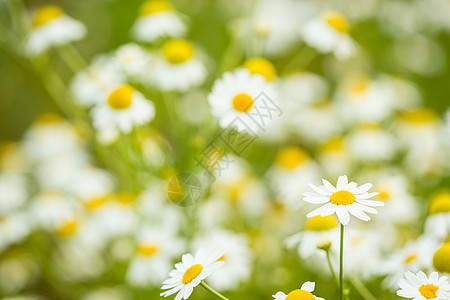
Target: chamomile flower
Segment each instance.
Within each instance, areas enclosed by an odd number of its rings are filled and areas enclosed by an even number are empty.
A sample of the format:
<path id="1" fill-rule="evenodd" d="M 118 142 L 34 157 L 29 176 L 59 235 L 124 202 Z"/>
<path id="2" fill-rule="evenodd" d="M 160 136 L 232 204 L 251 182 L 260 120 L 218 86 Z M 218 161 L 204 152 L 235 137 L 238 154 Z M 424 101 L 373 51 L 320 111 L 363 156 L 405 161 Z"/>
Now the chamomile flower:
<path id="1" fill-rule="evenodd" d="M 316 193 L 305 192 L 303 200 L 314 204 L 326 204 L 321 207 L 311 212 L 306 216 L 309 218 L 319 215 L 326 216 L 336 213 L 339 220 L 342 225 L 347 225 L 350 220 L 350 214 L 362 220 L 367 221 L 371 218 L 365 213 L 378 213 L 372 206 L 382 206 L 385 204 L 380 201 L 368 200 L 371 198 L 379 194 L 376 192 L 368 193 L 368 190 L 373 186 L 369 182 L 358 187 L 356 182 L 351 182 L 349 184 L 346 174 L 338 178 L 336 187 L 326 180 L 322 179 L 323 185 L 317 186 L 310 184 L 310 186 Z"/>
<path id="2" fill-rule="evenodd" d="M 151 68 L 152 57 L 149 51 L 146 50 L 142 47 L 136 44 L 130 43 L 122 46 L 116 50 L 114 57 L 114 61 L 117 65 L 118 69 L 126 75 L 139 82 L 146 80 L 149 75 L 149 71 Z"/>
<path id="3" fill-rule="evenodd" d="M 182 262 L 176 264 L 175 269 L 169 273 L 170 278 L 163 282 L 162 290 L 168 290 L 160 294 L 162 296 L 167 297 L 173 294 L 177 293 L 175 300 L 187 299 L 192 294 L 194 287 L 198 286 L 202 281 L 208 277 L 225 264 L 225 262 L 219 260 L 225 253 L 222 251 L 207 249 L 199 249 L 195 255 L 195 257 L 190 254 L 183 255 Z"/>
<path id="4" fill-rule="evenodd" d="M 349 34 L 350 30 L 350 25 L 346 17 L 340 13 L 335 11 L 328 11 L 323 13 L 319 16 L 313 19 L 306 24 L 301 32 L 303 38 L 307 44 L 315 48 L 322 53 L 333 53 L 340 60 L 344 60 L 350 57 L 355 53 L 356 49 L 355 43 Z"/>
<path id="5" fill-rule="evenodd" d="M 254 74 L 258 74 L 264 76 L 267 81 L 271 81 L 275 79 L 277 75 L 277 71 L 273 63 L 266 59 L 261 57 L 256 57 L 248 59 L 244 62 L 243 67 L 249 70 L 252 75 Z"/>
<path id="6" fill-rule="evenodd" d="M 114 140 L 120 132 L 127 134 L 136 126 L 142 125 L 152 120 L 155 114 L 155 111 L 153 103 L 146 99 L 143 95 L 128 84 L 123 84 L 115 87 L 109 94 L 103 102 L 98 104 L 91 112 L 93 119 L 94 125 L 99 132 L 99 136 Z"/>
<path id="7" fill-rule="evenodd" d="M 155 58 L 150 80 L 155 86 L 165 91 L 185 91 L 193 87 L 200 85 L 205 80 L 207 73 L 206 67 L 198 54 L 197 50 L 191 42 L 181 39 L 174 39 L 165 42 L 162 46 L 161 51 Z"/>
<path id="8" fill-rule="evenodd" d="M 240 132 L 247 132 L 253 135 L 257 133 L 260 129 L 260 125 L 253 119 L 252 115 L 258 115 L 262 112 L 258 112 L 258 98 L 264 95 L 273 102 L 276 101 L 276 92 L 274 87 L 266 81 L 265 77 L 258 74 L 252 75 L 248 69 L 239 69 L 233 72 L 228 72 L 215 82 L 211 92 L 208 96 L 208 101 L 211 106 L 212 114 L 219 118 L 219 123 L 222 128 L 226 128 L 232 126 Z M 264 127 L 271 120 L 268 118 L 264 118 Z"/>
<path id="9" fill-rule="evenodd" d="M 437 238 L 441 239 L 445 239 L 449 236 L 450 232 L 450 192 L 445 191 L 440 193 L 439 193 L 431 199 L 429 210 L 429 215 L 426 221 L 425 225 L 425 229 L 426 233 Z"/>
<path id="10" fill-rule="evenodd" d="M 325 300 L 324 298 L 318 297 L 312 294 L 315 288 L 315 284 L 314 282 L 310 282 L 308 281 L 303 284 L 300 289 L 297 289 L 292 291 L 288 294 L 282 293 L 284 292 L 279 292 L 274 295 L 273 296 L 274 300 L 298 300 L 302 299 L 309 300 Z"/>
<path id="11" fill-rule="evenodd" d="M 33 27 L 26 41 L 26 52 L 30 55 L 37 55 L 45 51 L 51 47 L 64 45 L 65 44 L 82 39 L 86 34 L 86 27 L 81 23 L 66 15 L 62 9 L 53 5 L 46 5 L 41 7 L 34 13 L 33 20 Z"/>
<path id="12" fill-rule="evenodd" d="M 186 27 L 179 14 L 175 10 L 173 6 L 169 1 L 161 0 L 150 0 L 143 3 L 140 9 L 138 18 L 132 28 L 132 32 L 136 39 L 143 42 L 151 42 L 161 37 L 178 37 L 183 35 L 186 31 Z"/>
<path id="13" fill-rule="evenodd" d="M 450 299 L 450 285 L 448 281 L 446 276 L 439 277 L 438 272 L 432 272 L 428 278 L 426 274 L 421 271 L 416 274 L 409 271 L 404 274 L 405 278 L 401 278 L 398 284 L 401 289 L 397 291 L 397 295 L 401 297 L 406 298 L 417 300 L 425 300 L 430 299 L 443 300 Z"/>

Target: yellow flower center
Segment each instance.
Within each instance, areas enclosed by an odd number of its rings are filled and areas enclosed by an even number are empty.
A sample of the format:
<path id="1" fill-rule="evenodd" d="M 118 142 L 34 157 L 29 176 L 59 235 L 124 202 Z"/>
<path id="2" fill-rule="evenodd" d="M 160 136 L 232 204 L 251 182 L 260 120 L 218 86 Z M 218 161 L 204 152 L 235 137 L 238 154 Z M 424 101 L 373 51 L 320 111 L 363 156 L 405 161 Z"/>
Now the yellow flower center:
<path id="1" fill-rule="evenodd" d="M 370 84 L 370 80 L 365 76 L 361 76 L 361 77 L 357 79 L 349 85 L 348 89 L 348 93 L 352 96 L 357 96 L 362 94 L 367 91 L 368 88 Z"/>
<path id="2" fill-rule="evenodd" d="M 182 280 L 183 284 L 188 284 L 198 277 L 202 271 L 203 270 L 203 266 L 199 264 L 198 264 L 191 266 L 184 274 Z"/>
<path id="3" fill-rule="evenodd" d="M 424 296 L 427 299 L 435 299 L 436 297 L 436 292 L 437 292 L 439 288 L 432 284 L 425 284 L 427 285 L 422 285 L 419 289 L 419 291 L 423 297 Z"/>
<path id="4" fill-rule="evenodd" d="M 63 237 L 67 237 L 72 235 L 76 232 L 78 225 L 76 221 L 74 220 L 72 220 L 65 223 L 58 229 L 57 234 Z"/>
<path id="5" fill-rule="evenodd" d="M 108 197 L 105 196 L 101 197 L 93 197 L 86 202 L 85 205 L 88 210 L 94 210 L 100 207 L 106 202 L 107 198 Z"/>
<path id="6" fill-rule="evenodd" d="M 36 27 L 41 26 L 59 17 L 64 14 L 63 10 L 60 8 L 56 6 L 52 5 L 45 5 L 38 9 L 34 15 L 33 21 L 33 25 Z"/>
<path id="7" fill-rule="evenodd" d="M 108 96 L 108 102 L 109 106 L 115 109 L 125 109 L 129 107 L 132 103 L 132 98 L 134 91 L 134 89 L 129 85 L 126 84 L 122 85 L 113 92 Z"/>
<path id="8" fill-rule="evenodd" d="M 312 293 L 299 289 L 293 291 L 288 294 L 285 300 L 314 300 L 316 299 Z"/>
<path id="9" fill-rule="evenodd" d="M 415 253 L 410 255 L 404 260 L 404 264 L 407 265 L 414 261 L 416 261 L 418 258 L 418 254 Z"/>
<path id="10" fill-rule="evenodd" d="M 253 106 L 254 103 L 253 98 L 249 95 L 245 93 L 240 93 L 235 96 L 232 101 L 234 109 L 240 112 L 246 112 L 250 111 Z"/>
<path id="11" fill-rule="evenodd" d="M 116 193 L 118 194 L 114 195 L 114 199 L 122 204 L 127 205 L 133 203 L 134 203 L 137 198 L 138 197 L 134 194 L 128 193 Z"/>
<path id="12" fill-rule="evenodd" d="M 383 201 L 387 201 L 389 200 L 391 196 L 388 191 L 384 190 L 379 190 L 378 192 L 379 194 L 377 196 L 379 200 Z"/>
<path id="13" fill-rule="evenodd" d="M 427 108 L 423 108 L 412 111 L 406 112 L 403 114 L 403 118 L 411 123 L 420 124 L 429 123 L 434 121 L 438 118 L 437 117 L 436 113 L 432 110 Z"/>
<path id="14" fill-rule="evenodd" d="M 220 257 L 217 261 L 226 261 L 226 256 L 224 255 Z"/>
<path id="15" fill-rule="evenodd" d="M 175 39 L 167 42 L 163 44 L 162 49 L 166 60 L 172 64 L 180 64 L 185 62 L 192 58 L 194 54 L 194 48 L 192 44 L 188 41 L 179 39 Z"/>
<path id="16" fill-rule="evenodd" d="M 350 192 L 345 190 L 341 190 L 334 193 L 330 196 L 330 201 L 332 204 L 341 205 L 348 205 L 353 203 L 354 201 L 355 203 L 356 198 L 354 194 Z"/>
<path id="17" fill-rule="evenodd" d="M 334 28 L 337 31 L 341 33 L 348 33 L 350 30 L 350 25 L 348 21 L 345 16 L 338 12 L 327 12 L 324 17 L 327 24 Z"/>
<path id="18" fill-rule="evenodd" d="M 446 242 L 441 248 L 437 250 L 433 257 L 433 265 L 436 270 L 436 271 L 444 273 L 450 273 L 450 242 Z"/>
<path id="19" fill-rule="evenodd" d="M 298 147 L 287 147 L 280 151 L 277 156 L 276 161 L 278 164 L 288 169 L 294 169 L 306 160 L 308 159 L 308 155 L 305 151 Z"/>
<path id="20" fill-rule="evenodd" d="M 248 69 L 251 73 L 252 74 L 259 74 L 263 76 L 269 81 L 273 79 L 277 74 L 276 70 L 273 64 L 268 60 L 264 58 L 256 57 L 258 58 L 252 58 L 246 61 L 243 66 Z"/>
<path id="21" fill-rule="evenodd" d="M 151 1 L 147 1 L 143 3 L 140 9 L 139 15 L 141 16 L 145 16 L 161 12 L 173 10 L 173 8 L 172 4 L 167 1 L 161 0 L 153 0 Z"/>
<path id="22" fill-rule="evenodd" d="M 429 211 L 430 215 L 441 213 L 449 213 L 450 211 L 450 193 L 448 192 L 443 192 L 434 197 L 430 204 L 430 209 Z"/>
<path id="23" fill-rule="evenodd" d="M 320 216 L 317 216 L 307 219 L 305 226 L 305 229 L 309 231 L 325 231 L 330 230 L 337 227 L 337 223 L 335 218 L 332 216 L 326 216 L 324 217 Z"/>
<path id="24" fill-rule="evenodd" d="M 139 245 L 137 248 L 137 252 L 142 255 L 147 256 L 151 256 L 157 253 L 159 248 L 153 245 Z"/>
<path id="25" fill-rule="evenodd" d="M 322 151 L 337 152 L 341 151 L 343 148 L 343 138 L 341 137 L 336 137 L 331 139 L 320 147 Z"/>

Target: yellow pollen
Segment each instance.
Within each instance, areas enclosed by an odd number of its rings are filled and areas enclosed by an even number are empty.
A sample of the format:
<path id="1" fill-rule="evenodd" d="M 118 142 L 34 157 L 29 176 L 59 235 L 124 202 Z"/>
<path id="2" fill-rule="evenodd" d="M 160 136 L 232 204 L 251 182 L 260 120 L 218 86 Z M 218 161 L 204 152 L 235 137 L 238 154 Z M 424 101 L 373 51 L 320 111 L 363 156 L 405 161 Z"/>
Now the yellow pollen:
<path id="1" fill-rule="evenodd" d="M 254 103 L 253 98 L 249 95 L 245 93 L 240 93 L 235 96 L 232 101 L 234 109 L 240 112 L 246 112 L 250 111 L 253 106 Z"/>
<path id="2" fill-rule="evenodd" d="M 299 289 L 293 291 L 288 294 L 285 300 L 314 300 L 316 299 L 312 293 Z"/>
<path id="3" fill-rule="evenodd" d="M 41 26 L 59 17 L 64 14 L 63 10 L 60 8 L 56 6 L 52 5 L 46 5 L 39 8 L 34 15 L 33 21 L 33 25 L 36 27 Z"/>
<path id="4" fill-rule="evenodd" d="M 324 217 L 320 216 L 317 216 L 307 219 L 305 226 L 305 229 L 309 231 L 325 231 L 330 230 L 337 227 L 337 223 L 335 218 L 332 216 L 326 216 Z"/>
<path id="5" fill-rule="evenodd" d="M 418 259 L 418 255 L 415 253 L 409 256 L 404 260 L 404 264 L 407 265 L 412 262 L 417 260 Z"/>
<path id="6" fill-rule="evenodd" d="M 341 33 L 348 33 L 350 30 L 350 25 L 348 21 L 345 16 L 338 12 L 327 12 L 324 17 L 326 22 L 337 31 Z"/>
<path id="7" fill-rule="evenodd" d="M 76 221 L 74 220 L 73 220 L 63 224 L 58 230 L 57 232 L 59 236 L 66 237 L 73 235 L 76 231 L 78 226 Z"/>
<path id="8" fill-rule="evenodd" d="M 422 285 L 419 289 L 419 291 L 421 294 L 423 296 L 427 299 L 434 299 L 438 296 L 435 295 L 439 288 L 432 284 L 425 284 L 427 285 Z"/>
<path id="9" fill-rule="evenodd" d="M 276 160 L 277 163 L 282 166 L 288 169 L 294 169 L 308 159 L 308 154 L 303 150 L 301 148 L 292 146 L 293 147 L 288 147 L 281 150 L 278 154 Z"/>
<path id="10" fill-rule="evenodd" d="M 167 1 L 161 0 L 150 0 L 152 1 L 147 1 L 143 3 L 140 9 L 139 15 L 141 16 L 145 16 L 157 13 L 173 10 L 173 8 L 172 4 Z"/>
<path id="11" fill-rule="evenodd" d="M 433 257 L 433 265 L 436 271 L 443 273 L 450 273 L 450 242 L 446 242 L 441 248 L 437 250 Z"/>
<path id="12" fill-rule="evenodd" d="M 194 48 L 192 44 L 188 41 L 179 39 L 174 39 L 176 40 L 171 40 L 163 44 L 162 50 L 167 61 L 172 64 L 180 64 L 185 62 L 192 58 L 194 54 Z"/>
<path id="13" fill-rule="evenodd" d="M 188 284 L 198 277 L 201 273 L 203 269 L 202 265 L 198 264 L 191 266 L 184 274 L 182 280 L 183 284 Z"/>
<path id="14" fill-rule="evenodd" d="M 125 109 L 129 107 L 132 103 L 132 98 L 134 91 L 134 89 L 129 85 L 126 84 L 122 85 L 113 92 L 108 96 L 108 102 L 109 106 L 115 109 Z"/>
<path id="15" fill-rule="evenodd" d="M 449 213 L 450 211 L 450 193 L 448 192 L 442 192 L 434 197 L 431 202 L 429 211 L 430 215 L 441 213 Z"/>
<path id="16" fill-rule="evenodd" d="M 434 121 L 438 118 L 437 117 L 436 113 L 432 110 L 427 108 L 423 108 L 412 111 L 406 112 L 403 114 L 403 118 L 411 123 L 420 124 L 429 123 Z"/>
<path id="17" fill-rule="evenodd" d="M 137 252 L 142 255 L 147 256 L 151 256 L 157 253 L 158 251 L 158 247 L 151 245 L 141 245 L 137 247 Z"/>
<path id="18" fill-rule="evenodd" d="M 101 196 L 103 197 L 94 197 L 88 200 L 85 205 L 88 210 L 94 210 L 100 207 L 106 202 L 107 198 L 106 196 Z"/>
<path id="19" fill-rule="evenodd" d="M 354 201 L 355 203 L 356 198 L 354 194 L 350 192 L 345 190 L 341 190 L 334 193 L 330 196 L 330 201 L 332 204 L 341 205 L 348 205 L 353 203 Z"/>
<path id="20" fill-rule="evenodd" d="M 251 73 L 252 74 L 259 74 L 263 76 L 269 81 L 271 81 L 277 74 L 276 70 L 273 64 L 268 60 L 264 58 L 258 57 L 256 58 L 252 58 L 246 61 L 243 66 L 248 69 Z"/>

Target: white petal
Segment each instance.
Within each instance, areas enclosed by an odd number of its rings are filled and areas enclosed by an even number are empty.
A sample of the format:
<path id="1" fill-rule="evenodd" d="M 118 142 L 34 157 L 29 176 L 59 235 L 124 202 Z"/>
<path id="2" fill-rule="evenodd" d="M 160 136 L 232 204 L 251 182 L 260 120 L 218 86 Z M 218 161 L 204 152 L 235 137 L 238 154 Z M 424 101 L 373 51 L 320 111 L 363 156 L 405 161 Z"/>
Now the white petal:
<path id="1" fill-rule="evenodd" d="M 322 181 L 324 185 L 327 189 L 333 193 L 337 191 L 337 190 L 331 183 L 324 179 L 322 179 Z"/>
<path id="2" fill-rule="evenodd" d="M 345 206 L 343 205 L 337 205 L 336 212 L 337 215 L 339 220 L 342 225 L 346 225 L 348 224 L 350 220 L 350 216 Z"/>
<path id="3" fill-rule="evenodd" d="M 345 175 L 341 176 L 340 176 L 337 181 L 337 190 L 347 190 L 348 186 L 348 177 Z"/>
<path id="4" fill-rule="evenodd" d="M 369 200 L 358 199 L 358 195 L 356 198 L 356 202 L 369 206 L 380 207 L 385 205 L 385 203 L 381 201 Z"/>
<path id="5" fill-rule="evenodd" d="M 368 199 L 378 195 L 380 193 L 376 192 L 371 193 L 365 194 L 359 194 L 355 196 L 359 199 Z"/>
<path id="6" fill-rule="evenodd" d="M 369 183 L 365 183 L 367 184 L 364 184 L 360 186 L 355 188 L 352 192 L 355 194 L 359 194 L 367 192 L 373 185 L 374 184 Z"/>
<path id="7" fill-rule="evenodd" d="M 318 204 L 322 204 L 326 203 L 330 201 L 329 197 L 304 197 L 303 200 L 309 203 Z"/>
<path id="8" fill-rule="evenodd" d="M 320 215 L 322 216 L 326 216 L 330 215 L 334 213 L 336 209 L 336 205 L 332 204 L 333 203 L 328 203 L 314 210 L 307 215 L 307 218 L 309 218 Z"/>
<path id="9" fill-rule="evenodd" d="M 310 183 L 309 182 L 309 186 L 316 192 L 322 195 L 328 195 L 328 196 L 332 194 L 332 192 L 328 191 L 325 187 L 321 186 L 316 186 Z"/>
<path id="10" fill-rule="evenodd" d="M 315 288 L 315 282 L 310 282 L 309 281 L 305 282 L 301 287 L 301 291 L 302 290 L 309 292 L 313 292 Z"/>

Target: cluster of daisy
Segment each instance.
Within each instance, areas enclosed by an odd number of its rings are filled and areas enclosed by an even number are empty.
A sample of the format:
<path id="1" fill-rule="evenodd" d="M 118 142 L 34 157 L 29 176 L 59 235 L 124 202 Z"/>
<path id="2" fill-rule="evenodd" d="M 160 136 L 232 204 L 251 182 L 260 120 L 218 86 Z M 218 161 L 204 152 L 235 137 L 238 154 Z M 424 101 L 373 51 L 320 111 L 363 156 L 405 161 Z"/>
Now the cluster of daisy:
<path id="1" fill-rule="evenodd" d="M 199 285 L 223 300 L 228 299 L 214 289 L 248 298 L 274 293 L 274 300 L 337 299 L 338 289 L 329 288 L 338 267 L 345 276 L 337 285 L 346 298 L 389 299 L 395 295 L 413 299 L 450 299 L 450 284 L 444 274 L 450 274 L 450 193 L 448 189 L 450 137 L 449 113 L 432 109 L 414 76 L 433 76 L 445 68 L 445 51 L 435 37 L 450 31 L 450 12 L 447 0 L 425 0 L 415 6 L 400 0 L 339 1 L 278 0 L 194 2 L 151 0 L 142 2 L 130 23 L 128 42 L 95 57 L 88 64 L 73 45 L 94 31 L 53 4 L 29 9 L 17 22 L 27 20 L 26 33 L 13 50 L 41 76 L 45 88 L 66 117 L 47 112 L 38 117 L 20 139 L 0 146 L 0 297 L 35 299 L 33 294 L 51 298 L 123 300 L 175 296 L 175 300 L 188 299 Z M 378 34 L 390 40 L 390 68 L 377 68 L 365 38 L 357 31 L 372 24 Z M 73 73 L 68 82 L 49 80 L 57 73 L 50 63 L 57 54 Z M 207 151 L 215 157 L 206 167 L 200 167 L 194 157 Z M 188 172 L 199 193 L 173 179 Z M 221 27 L 197 24 L 200 13 L 211 12 L 207 21 Z M 238 152 L 231 140 L 246 148 Z M 321 298 L 314 295 L 315 285 L 317 281 Z M 193 203 L 182 202 L 188 194 Z M 204 43 L 197 35 L 208 35 Z M 48 68 L 39 74 L 41 64 Z M 199 291 L 194 297 L 207 297 Z"/>

